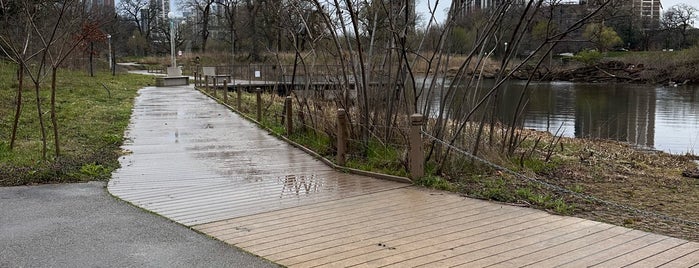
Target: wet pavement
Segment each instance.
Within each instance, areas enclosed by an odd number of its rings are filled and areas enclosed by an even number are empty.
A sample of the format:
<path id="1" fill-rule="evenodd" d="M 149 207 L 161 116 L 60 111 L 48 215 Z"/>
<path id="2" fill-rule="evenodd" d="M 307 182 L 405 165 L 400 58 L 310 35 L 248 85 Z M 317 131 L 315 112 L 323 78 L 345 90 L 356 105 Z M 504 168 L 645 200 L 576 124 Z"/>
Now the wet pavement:
<path id="1" fill-rule="evenodd" d="M 666 264 L 672 267 L 685 267 L 699 264 L 699 244 L 682 240 L 577 218 L 557 216 L 536 210 L 465 198 L 454 194 L 426 190 L 399 183 L 338 172 L 292 146 L 281 141 L 192 88 L 193 87 L 143 88 L 137 98 L 124 149 L 131 152 L 120 159 L 122 168 L 115 172 L 107 188 L 115 196 L 280 264 L 295 267 L 395 266 L 399 267 L 426 266 L 444 267 L 462 265 L 467 267 L 496 266 L 595 266 L 614 267 L 632 264 L 641 267 Z"/>
<path id="2" fill-rule="evenodd" d="M 183 226 L 115 199 L 106 192 L 104 182 L 8 187 L 0 187 L 0 267 L 277 267 L 276 265 L 213 239 L 201 235 Z"/>

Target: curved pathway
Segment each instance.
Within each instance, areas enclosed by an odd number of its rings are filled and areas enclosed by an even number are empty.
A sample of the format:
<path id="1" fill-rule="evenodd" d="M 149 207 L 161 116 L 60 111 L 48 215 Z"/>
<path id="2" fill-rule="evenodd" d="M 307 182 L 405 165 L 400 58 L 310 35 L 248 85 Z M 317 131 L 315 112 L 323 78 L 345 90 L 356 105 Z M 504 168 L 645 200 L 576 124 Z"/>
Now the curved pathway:
<path id="1" fill-rule="evenodd" d="M 354 266 L 375 267 L 384 266 L 407 267 L 421 266 L 446 267 L 522 266 L 547 267 L 553 266 L 648 267 L 664 265 L 670 267 L 688 267 L 699 265 L 699 243 L 692 242 L 577 218 L 551 215 L 542 211 L 465 198 L 455 194 L 426 190 L 404 184 L 337 172 L 299 150 L 281 141 L 190 87 L 143 88 L 137 98 L 124 148 L 130 153 L 119 159 L 123 167 L 115 172 L 108 186 L 109 191 L 120 198 L 270 260 L 290 267 L 341 267 Z"/>

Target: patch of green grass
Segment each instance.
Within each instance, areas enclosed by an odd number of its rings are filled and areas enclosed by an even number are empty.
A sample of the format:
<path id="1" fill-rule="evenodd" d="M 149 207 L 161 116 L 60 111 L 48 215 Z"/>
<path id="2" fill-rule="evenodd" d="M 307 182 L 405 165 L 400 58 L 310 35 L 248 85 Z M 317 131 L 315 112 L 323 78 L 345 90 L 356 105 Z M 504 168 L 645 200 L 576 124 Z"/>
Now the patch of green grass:
<path id="1" fill-rule="evenodd" d="M 570 190 L 576 193 L 582 193 L 584 192 L 584 188 L 583 186 L 579 184 L 574 184 L 576 185 L 571 186 Z"/>
<path id="2" fill-rule="evenodd" d="M 358 142 L 353 142 L 350 146 L 350 152 L 357 152 L 349 157 L 346 166 L 353 168 L 370 171 L 399 176 L 409 176 L 402 161 L 402 149 L 386 144 L 384 144 L 374 139 L 370 139 L 365 146 Z"/>
<path id="3" fill-rule="evenodd" d="M 525 169 L 530 170 L 537 174 L 543 174 L 548 173 L 555 169 L 556 168 L 556 164 L 551 162 L 546 162 L 540 159 L 532 158 L 526 158 L 523 162 Z"/>
<path id="4" fill-rule="evenodd" d="M 516 190 L 515 193 L 518 197 L 525 200 L 529 200 L 533 198 L 535 195 L 531 188 L 520 188 Z"/>
<path id="5" fill-rule="evenodd" d="M 324 133 L 315 132 L 310 130 L 305 132 L 298 131 L 293 134 L 290 139 L 314 151 L 323 156 L 328 157 L 332 157 L 333 151 L 331 143 L 331 139 Z"/>
<path id="6" fill-rule="evenodd" d="M 515 201 L 515 199 L 511 192 L 506 185 L 505 180 L 501 178 L 497 178 L 486 181 L 484 189 L 481 193 L 484 198 L 497 201 L 506 202 L 511 202 Z"/>
<path id="7" fill-rule="evenodd" d="M 569 204 L 564 200 L 560 198 L 555 198 L 548 194 L 537 193 L 537 191 L 529 187 L 520 188 L 515 191 L 516 196 L 521 200 L 523 200 L 536 207 L 538 207 L 552 210 L 559 214 L 570 214 L 574 211 L 574 206 Z"/>
<path id="8" fill-rule="evenodd" d="M 557 198 L 546 204 L 546 207 L 556 212 L 556 213 L 566 215 L 571 214 L 574 212 L 575 206 L 569 204 L 564 200 L 560 198 Z"/>
<path id="9" fill-rule="evenodd" d="M 415 181 L 414 184 L 434 189 L 441 190 L 450 191 L 454 191 L 457 189 L 456 188 L 452 183 L 441 177 L 437 176 L 429 175 L 431 176 L 426 176 Z"/>
<path id="10" fill-rule="evenodd" d="M 4 141 L 0 141 L 0 159 L 2 159 L 9 158 L 9 157 L 12 152 L 11 152 L 9 144 Z"/>
<path id="11" fill-rule="evenodd" d="M 90 164 L 85 164 L 80 168 L 80 172 L 90 177 L 95 178 L 101 178 L 108 177 L 111 172 L 111 170 L 101 165 L 92 163 L 88 163 Z"/>
<path id="12" fill-rule="evenodd" d="M 80 169 L 87 164 L 101 165 L 110 171 L 118 167 L 118 153 L 125 128 L 128 124 L 134 100 L 138 89 L 154 83 L 154 77 L 130 74 L 121 74 L 113 76 L 106 72 L 98 72 L 93 78 L 83 71 L 58 70 L 56 105 L 61 155 L 55 158 L 52 126 L 50 120 L 50 80 L 41 82 L 40 95 L 42 112 L 47 136 L 47 159 L 42 158 L 42 146 L 35 94 L 33 83 L 27 78 L 24 85 L 21 114 L 15 147 L 10 151 L 9 146 L 16 102 L 17 86 L 16 66 L 8 62 L 0 62 L 0 130 L 0 185 L 20 185 L 32 183 L 77 181 L 83 180 Z M 98 176 L 100 180 L 110 176 Z"/>

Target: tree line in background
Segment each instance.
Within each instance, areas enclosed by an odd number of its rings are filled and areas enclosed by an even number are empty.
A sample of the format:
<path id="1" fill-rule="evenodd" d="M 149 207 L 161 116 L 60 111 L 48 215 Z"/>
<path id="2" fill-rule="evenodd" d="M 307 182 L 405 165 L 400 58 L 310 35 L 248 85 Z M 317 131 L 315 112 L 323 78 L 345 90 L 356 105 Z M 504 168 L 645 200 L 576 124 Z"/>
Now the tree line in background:
<path id="1" fill-rule="evenodd" d="M 348 2 L 316 1 L 296 0 L 292 1 L 278 0 L 255 1 L 251 0 L 178 0 L 177 5 L 184 15 L 178 15 L 176 29 L 177 50 L 202 53 L 217 51 L 240 55 L 242 60 L 254 62 L 261 61 L 267 52 L 294 52 L 294 39 L 306 42 L 308 36 L 327 38 L 322 33 L 332 30 L 322 18 L 324 14 L 331 15 L 332 24 L 342 24 L 339 14 L 332 14 L 332 6 Z M 630 5 L 630 0 L 614 0 L 590 24 L 589 28 L 583 28 L 570 35 L 576 39 L 557 45 L 556 52 L 577 52 L 585 48 L 603 50 L 622 48 L 633 50 L 681 49 L 695 45 L 698 34 L 692 25 L 699 14 L 696 7 L 685 4 L 681 4 L 670 7 L 658 18 L 642 17 Z M 119 37 L 120 53 L 126 55 L 161 55 L 169 53 L 169 40 L 168 19 L 163 17 L 162 7 L 155 0 L 122 0 L 117 8 L 118 27 L 113 27 Z M 372 36 L 380 39 L 386 36 L 383 30 L 389 26 L 387 12 L 402 4 L 408 7 L 413 27 L 406 37 L 411 40 L 426 40 L 421 49 L 433 51 L 438 43 L 437 37 L 445 28 L 446 22 L 429 23 L 431 14 L 415 17 L 414 4 L 362 0 L 364 1 L 349 1 L 357 11 L 357 36 Z M 525 30 L 531 34 L 533 39 L 540 38 L 548 31 L 562 30 L 589 11 L 605 1 L 592 1 L 581 4 L 572 4 L 556 0 L 547 0 L 542 4 L 536 24 Z M 446 41 L 462 47 L 453 49 L 454 53 L 465 53 L 478 33 L 476 26 L 488 17 L 488 13 L 498 8 L 477 9 L 469 8 L 470 1 L 454 1 L 457 10 L 452 21 L 453 27 Z M 528 52 L 535 46 L 536 40 L 524 44 L 521 53 Z M 526 6 L 523 1 L 517 1 L 512 9 L 521 9 Z M 389 6 L 383 14 L 377 13 L 382 6 Z M 329 38 L 323 41 L 330 42 Z"/>

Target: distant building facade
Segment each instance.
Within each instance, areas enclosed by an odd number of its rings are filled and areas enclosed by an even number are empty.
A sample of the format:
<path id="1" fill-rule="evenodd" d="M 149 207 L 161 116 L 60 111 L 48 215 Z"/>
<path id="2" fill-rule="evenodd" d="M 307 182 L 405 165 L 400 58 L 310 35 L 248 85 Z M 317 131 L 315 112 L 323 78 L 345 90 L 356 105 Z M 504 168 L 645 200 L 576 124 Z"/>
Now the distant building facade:
<path id="1" fill-rule="evenodd" d="M 84 6 L 86 12 L 89 12 L 98 17 L 102 19 L 109 20 L 109 18 L 113 16 L 116 11 L 115 6 L 115 0 L 82 0 L 78 1 Z"/>
<path id="2" fill-rule="evenodd" d="M 83 1 L 85 5 L 85 6 L 93 10 L 97 9 L 102 10 L 109 10 L 113 12 L 115 9 L 115 5 L 114 0 L 85 0 Z"/>
<path id="3" fill-rule="evenodd" d="M 502 3 L 510 0 L 454 0 L 453 7 L 457 9 L 457 11 L 455 15 L 460 16 L 464 16 L 468 14 L 482 10 L 493 8 Z M 525 2 L 525 0 L 515 0 L 513 4 L 518 5 L 523 5 Z"/>
<path id="4" fill-rule="evenodd" d="M 649 24 L 659 25 L 663 7 L 660 0 L 631 0 L 631 9 L 634 15 Z M 651 25 L 646 25 L 647 27 Z"/>

